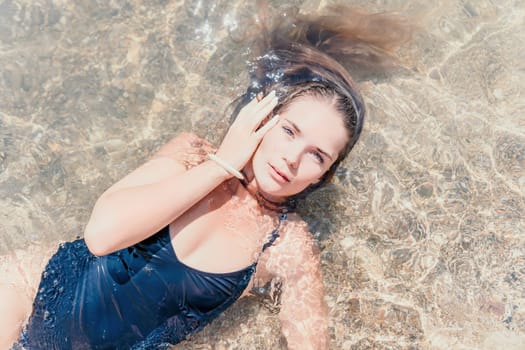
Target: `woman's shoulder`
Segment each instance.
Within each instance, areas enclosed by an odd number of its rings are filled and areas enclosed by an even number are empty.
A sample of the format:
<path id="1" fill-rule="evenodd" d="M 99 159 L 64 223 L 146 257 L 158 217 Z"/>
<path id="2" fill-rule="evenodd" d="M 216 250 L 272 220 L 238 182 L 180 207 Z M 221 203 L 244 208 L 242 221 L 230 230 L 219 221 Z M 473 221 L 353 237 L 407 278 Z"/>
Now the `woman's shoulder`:
<path id="1" fill-rule="evenodd" d="M 208 153 L 215 151 L 215 147 L 209 142 L 195 133 L 193 132 L 182 132 L 173 138 L 165 144 L 153 155 L 152 159 L 163 158 L 169 158 L 184 165 L 187 169 L 199 164 L 203 161 Z"/>
<path id="2" fill-rule="evenodd" d="M 308 257 L 314 256 L 319 254 L 319 249 L 318 242 L 312 233 L 306 221 L 297 214 L 293 212 L 289 217 L 290 225 L 289 229 L 289 233 L 290 239 L 296 247 L 300 248 L 302 252 L 307 253 Z"/>
<path id="3" fill-rule="evenodd" d="M 312 262 L 318 262 L 320 252 L 316 241 L 310 231 L 306 222 L 298 214 L 290 213 L 280 232 L 280 239 L 278 239 L 273 249 L 268 249 L 268 255 L 265 260 L 266 269 L 277 275 L 284 276 L 292 273 L 298 269 L 303 265 Z"/>
<path id="4" fill-rule="evenodd" d="M 203 162 L 206 158 L 206 154 L 214 151 L 213 146 L 208 142 L 194 133 L 188 132 L 183 132 L 173 138 L 165 144 L 146 162 L 107 189 L 101 197 L 106 196 L 121 189 L 153 183 L 161 181 L 175 174 L 181 173 Z"/>
<path id="5" fill-rule="evenodd" d="M 296 213 L 287 213 L 287 219 L 284 226 L 283 233 L 285 238 L 290 241 L 295 242 L 310 242 L 310 243 L 315 241 L 309 229 L 308 225 L 300 215 Z"/>

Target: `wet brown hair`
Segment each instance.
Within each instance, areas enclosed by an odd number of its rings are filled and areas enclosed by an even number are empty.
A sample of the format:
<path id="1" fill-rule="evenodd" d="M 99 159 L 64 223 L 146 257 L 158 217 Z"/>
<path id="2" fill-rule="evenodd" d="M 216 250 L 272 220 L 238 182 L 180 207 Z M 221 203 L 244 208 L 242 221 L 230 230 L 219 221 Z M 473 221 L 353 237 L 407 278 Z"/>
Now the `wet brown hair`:
<path id="1" fill-rule="evenodd" d="M 263 1 L 258 1 L 261 32 L 251 48 L 257 56 L 249 65 L 250 81 L 248 89 L 237 101 L 232 117 L 236 117 L 240 109 L 259 94 L 265 95 L 274 89 L 279 99 L 279 103 L 274 110 L 274 115 L 281 111 L 297 98 L 303 96 L 310 96 L 331 101 L 341 114 L 348 133 L 348 142 L 332 165 L 319 182 L 311 185 L 300 193 L 289 198 L 291 203 L 327 183 L 333 176 L 339 165 L 355 145 L 361 133 L 366 112 L 365 103 L 354 81 L 345 66 L 353 71 L 382 72 L 396 66 L 398 62 L 393 51 L 411 37 L 411 28 L 403 18 L 392 13 L 381 13 L 371 14 L 341 5 L 329 7 L 315 15 L 301 15 L 297 12 L 288 12 L 272 18 L 266 12 L 267 8 Z"/>

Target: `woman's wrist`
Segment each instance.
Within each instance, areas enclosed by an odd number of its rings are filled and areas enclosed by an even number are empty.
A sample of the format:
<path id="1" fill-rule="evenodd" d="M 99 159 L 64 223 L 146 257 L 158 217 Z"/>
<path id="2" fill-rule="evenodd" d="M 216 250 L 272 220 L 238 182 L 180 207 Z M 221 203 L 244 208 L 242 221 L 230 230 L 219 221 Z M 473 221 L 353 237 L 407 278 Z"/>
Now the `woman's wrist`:
<path id="1" fill-rule="evenodd" d="M 215 178 L 220 182 L 223 182 L 230 179 L 234 176 L 218 164 L 210 159 L 208 159 L 200 165 L 204 166 L 207 169 L 209 176 Z"/>
<path id="2" fill-rule="evenodd" d="M 234 176 L 240 180 L 244 180 L 244 175 L 239 171 L 232 166 L 227 162 L 221 158 L 214 154 L 210 153 L 207 154 L 207 155 L 209 159 L 224 171 L 230 176 Z"/>

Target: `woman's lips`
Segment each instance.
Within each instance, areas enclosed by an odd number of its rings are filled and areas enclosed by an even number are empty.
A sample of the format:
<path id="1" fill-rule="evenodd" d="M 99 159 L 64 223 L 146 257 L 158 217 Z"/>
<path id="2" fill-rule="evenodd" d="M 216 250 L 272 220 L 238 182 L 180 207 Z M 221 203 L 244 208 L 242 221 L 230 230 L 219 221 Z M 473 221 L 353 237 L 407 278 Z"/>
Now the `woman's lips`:
<path id="1" fill-rule="evenodd" d="M 274 174 L 278 176 L 278 179 L 284 180 L 286 182 L 290 182 L 289 178 L 284 174 L 281 172 L 276 168 L 273 165 L 269 164 L 274 173 Z"/>

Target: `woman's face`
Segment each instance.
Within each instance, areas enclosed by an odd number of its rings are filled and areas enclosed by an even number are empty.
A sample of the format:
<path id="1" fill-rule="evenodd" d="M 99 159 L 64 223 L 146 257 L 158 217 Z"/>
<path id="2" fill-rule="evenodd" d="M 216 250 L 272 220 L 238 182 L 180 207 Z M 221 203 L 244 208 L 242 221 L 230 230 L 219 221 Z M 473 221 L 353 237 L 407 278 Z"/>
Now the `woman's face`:
<path id="1" fill-rule="evenodd" d="M 336 159 L 348 140 L 347 132 L 342 117 L 331 102 L 320 97 L 302 96 L 293 101 L 280 114 L 278 123 L 266 133 L 253 157 L 252 165 L 254 176 L 259 192 L 269 199 L 280 200 L 300 192 L 311 184 L 318 182 L 323 175 L 330 167 Z"/>

